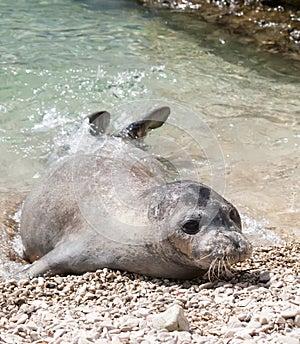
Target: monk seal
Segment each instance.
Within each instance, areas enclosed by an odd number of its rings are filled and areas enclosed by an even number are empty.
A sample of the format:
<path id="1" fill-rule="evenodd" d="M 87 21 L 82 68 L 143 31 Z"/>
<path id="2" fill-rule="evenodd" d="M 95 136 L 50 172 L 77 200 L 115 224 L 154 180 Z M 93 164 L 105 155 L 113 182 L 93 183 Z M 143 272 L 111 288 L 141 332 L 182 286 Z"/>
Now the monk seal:
<path id="1" fill-rule="evenodd" d="M 208 186 L 191 180 L 176 180 L 170 183 L 165 180 L 163 167 L 156 157 L 148 154 L 143 145 L 143 139 L 148 132 L 163 125 L 170 114 L 170 107 L 162 107 L 152 111 L 139 121 L 131 123 L 115 136 L 105 134 L 111 115 L 105 110 L 88 116 L 89 128 L 76 152 L 60 160 L 33 189 L 24 203 L 21 219 L 21 235 L 25 255 L 31 264 L 22 273 L 29 276 L 64 274 L 78 274 L 103 268 L 117 269 L 156 277 L 176 279 L 190 279 L 202 276 L 208 272 L 212 276 L 228 271 L 233 263 L 244 260 L 251 255 L 251 245 L 243 234 L 239 213 L 233 205 Z"/>

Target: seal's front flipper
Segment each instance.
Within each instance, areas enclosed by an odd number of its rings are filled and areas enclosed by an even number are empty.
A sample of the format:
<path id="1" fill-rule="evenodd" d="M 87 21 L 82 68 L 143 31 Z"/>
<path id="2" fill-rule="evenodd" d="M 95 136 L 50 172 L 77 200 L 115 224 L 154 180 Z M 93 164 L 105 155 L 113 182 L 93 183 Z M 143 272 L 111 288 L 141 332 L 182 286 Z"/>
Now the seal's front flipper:
<path id="1" fill-rule="evenodd" d="M 166 106 L 159 108 L 152 111 L 143 118 L 142 120 L 132 123 L 120 132 L 120 137 L 127 137 L 133 139 L 137 139 L 142 138 L 147 135 L 148 132 L 159 127 L 163 125 L 167 119 L 170 113 L 170 108 Z"/>
<path id="2" fill-rule="evenodd" d="M 89 119 L 90 127 L 90 133 L 94 136 L 105 133 L 106 130 L 109 125 L 110 119 L 110 113 L 109 113 L 106 111 L 99 111 L 85 117 Z"/>
<path id="3" fill-rule="evenodd" d="M 84 241 L 77 238 L 74 240 L 67 240 L 58 245 L 52 250 L 37 260 L 20 272 L 20 277 L 34 277 L 44 275 L 50 276 L 59 274 L 74 273 L 80 273 L 84 271 L 88 271 L 87 267 L 82 268 L 81 263 L 84 259 L 84 252 L 87 250 L 83 250 L 84 245 Z"/>

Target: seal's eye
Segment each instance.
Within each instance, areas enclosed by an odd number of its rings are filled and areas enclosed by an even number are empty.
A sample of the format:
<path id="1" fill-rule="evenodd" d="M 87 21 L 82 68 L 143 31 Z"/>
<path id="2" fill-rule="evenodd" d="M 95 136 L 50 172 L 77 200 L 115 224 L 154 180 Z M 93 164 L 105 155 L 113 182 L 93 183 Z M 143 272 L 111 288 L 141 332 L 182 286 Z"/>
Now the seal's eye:
<path id="1" fill-rule="evenodd" d="M 190 235 L 194 235 L 199 232 L 200 229 L 199 222 L 198 220 L 189 220 L 182 225 L 182 229 L 185 233 Z"/>
<path id="2" fill-rule="evenodd" d="M 237 210 L 233 208 L 232 208 L 229 213 L 229 216 L 232 221 L 236 224 L 237 224 L 240 229 L 241 227 L 241 219 L 239 214 Z"/>

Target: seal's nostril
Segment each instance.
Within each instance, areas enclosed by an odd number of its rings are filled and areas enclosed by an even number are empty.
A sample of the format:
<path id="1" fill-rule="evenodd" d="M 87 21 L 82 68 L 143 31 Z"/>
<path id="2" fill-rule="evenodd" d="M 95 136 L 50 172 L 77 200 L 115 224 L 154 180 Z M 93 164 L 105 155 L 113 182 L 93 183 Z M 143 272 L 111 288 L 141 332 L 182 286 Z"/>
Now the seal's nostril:
<path id="1" fill-rule="evenodd" d="M 236 249 L 240 250 L 242 248 L 241 243 L 239 240 L 237 241 L 233 241 L 233 243 Z"/>
<path id="2" fill-rule="evenodd" d="M 240 251 L 244 251 L 247 249 L 247 245 L 245 245 L 245 243 L 242 236 L 241 238 L 239 233 L 231 232 L 230 233 L 224 232 L 222 234 L 226 239 L 228 247 L 232 246 L 235 249 L 240 252 Z"/>

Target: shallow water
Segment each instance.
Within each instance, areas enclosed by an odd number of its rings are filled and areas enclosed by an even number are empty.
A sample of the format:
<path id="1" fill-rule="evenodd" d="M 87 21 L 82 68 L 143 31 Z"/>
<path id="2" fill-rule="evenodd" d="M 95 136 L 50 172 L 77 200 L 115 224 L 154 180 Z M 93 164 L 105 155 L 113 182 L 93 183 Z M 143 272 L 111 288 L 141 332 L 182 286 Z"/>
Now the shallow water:
<path id="1" fill-rule="evenodd" d="M 246 231 L 273 242 L 279 239 L 271 233 L 276 233 L 289 240 L 300 236 L 300 183 L 299 179 L 300 157 L 300 86 L 300 65 L 276 57 L 256 52 L 250 47 L 240 45 L 229 36 L 206 24 L 197 22 L 181 13 L 163 12 L 151 12 L 132 1 L 21 1 L 13 2 L 6 0 L 0 2 L 1 33 L 0 58 L 0 186 L 1 198 L 11 193 L 28 191 L 47 167 L 54 151 L 74 143 L 72 128 L 87 114 L 96 110 L 107 109 L 113 114 L 115 131 L 147 111 L 155 104 L 167 104 L 173 109 L 169 124 L 152 134 L 147 142 L 151 146 L 150 150 L 171 161 L 183 178 L 196 178 L 212 186 L 236 205 L 242 214 Z"/>

